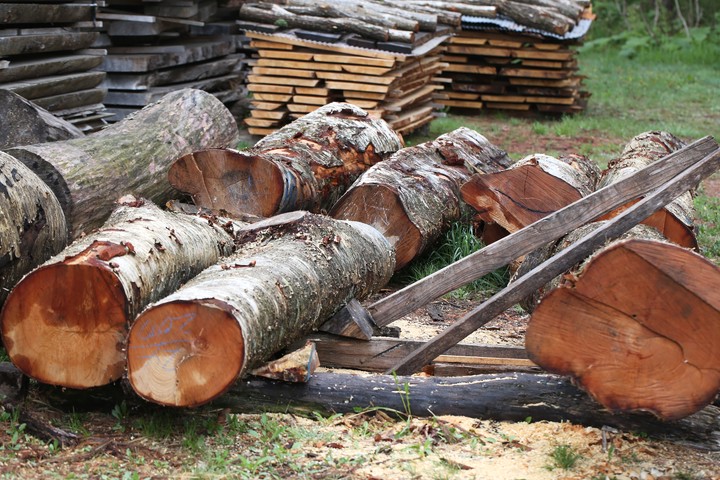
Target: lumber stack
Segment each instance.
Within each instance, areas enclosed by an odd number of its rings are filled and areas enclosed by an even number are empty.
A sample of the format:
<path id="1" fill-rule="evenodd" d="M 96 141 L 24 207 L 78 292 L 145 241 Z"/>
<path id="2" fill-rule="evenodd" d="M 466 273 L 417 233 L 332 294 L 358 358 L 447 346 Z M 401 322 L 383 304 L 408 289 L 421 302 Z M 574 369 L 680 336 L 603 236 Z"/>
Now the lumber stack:
<path id="1" fill-rule="evenodd" d="M 239 32 L 235 26 L 221 21 L 223 12 L 218 13 L 218 1 L 167 1 L 161 2 L 118 0 L 110 0 L 98 15 L 106 23 L 106 30 L 99 42 L 108 52 L 100 68 L 108 74 L 104 84 L 108 88 L 107 103 L 116 121 L 173 91 L 185 88 L 201 89 L 213 94 L 227 104 L 237 101 L 242 91 L 244 61 L 245 55 L 238 52 Z"/>
<path id="2" fill-rule="evenodd" d="M 578 74 L 577 49 L 594 18 L 590 5 L 581 2 L 548 0 L 547 13 L 554 12 L 559 18 L 545 18 L 543 22 L 528 13 L 535 7 L 514 2 L 501 2 L 498 7 L 500 16 L 495 19 L 463 16 L 462 31 L 450 39 L 446 54 L 442 59 L 449 64 L 444 73 L 447 98 L 440 101 L 444 106 L 468 109 L 494 109 L 556 113 L 577 113 L 585 108 L 589 94 L 583 87 L 583 77 Z"/>
<path id="3" fill-rule="evenodd" d="M 320 2 L 293 0 L 282 6 L 267 3 L 245 4 L 241 7 L 239 24 L 252 40 L 251 46 L 258 50 L 258 57 L 248 78 L 248 88 L 253 98 L 251 116 L 245 120 L 251 134 L 267 135 L 288 122 L 330 102 L 338 101 L 351 103 L 362 108 L 375 117 L 384 119 L 400 134 L 412 131 L 430 122 L 439 105 L 434 102 L 441 87 L 436 77 L 445 66 L 441 59 L 445 40 L 453 27 L 459 26 L 461 15 L 457 13 L 446 18 L 438 14 L 408 12 L 391 2 L 381 5 L 376 2 L 341 2 L 336 5 Z"/>
<path id="4" fill-rule="evenodd" d="M 370 115 L 386 120 L 401 135 L 414 130 L 432 121 L 437 106 L 434 102 L 435 93 L 443 87 L 433 79 L 442 70 L 441 53 L 444 48 L 437 39 L 413 54 L 401 54 L 350 46 L 346 43 L 329 44 L 300 39 L 286 34 L 270 34 L 248 31 L 247 35 L 253 40 L 250 46 L 257 48 L 259 57 L 248 78 L 248 90 L 253 94 L 251 117 L 244 119 L 253 135 L 267 135 L 290 121 L 331 102 L 339 101 L 351 103 L 366 110 Z"/>
<path id="5" fill-rule="evenodd" d="M 89 49 L 97 37 L 96 4 L 75 2 L 69 0 L 33 2 L 20 0 L 16 2 L 0 4 L 0 18 L 3 24 L 0 30 L 0 88 L 12 91 L 85 130 L 96 128 L 105 116 L 103 101 L 106 91 L 100 86 L 105 73 L 92 70 L 101 63 L 104 51 Z"/>

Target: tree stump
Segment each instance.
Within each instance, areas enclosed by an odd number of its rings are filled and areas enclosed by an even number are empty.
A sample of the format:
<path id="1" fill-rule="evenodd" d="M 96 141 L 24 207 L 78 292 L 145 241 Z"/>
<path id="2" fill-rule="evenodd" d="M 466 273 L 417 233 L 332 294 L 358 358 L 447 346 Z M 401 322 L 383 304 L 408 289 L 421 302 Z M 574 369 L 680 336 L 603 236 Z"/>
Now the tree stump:
<path id="1" fill-rule="evenodd" d="M 267 217 L 280 213 L 296 210 L 318 211 L 330 208 L 356 178 L 370 166 L 382 160 L 402 147 L 402 139 L 382 120 L 374 119 L 357 107 L 344 103 L 330 103 L 287 125 L 260 141 L 251 149 L 244 151 L 214 149 L 194 152 L 177 160 L 169 172 L 170 183 L 178 189 L 191 195 L 197 205 L 234 214 L 250 214 Z"/>
<path id="2" fill-rule="evenodd" d="M 504 171 L 473 176 L 461 189 L 463 199 L 478 212 L 477 218 L 487 226 L 488 232 L 484 232 L 483 239 L 487 244 L 505 235 L 516 231 L 548 215 L 593 192 L 600 176 L 600 170 L 594 162 L 585 157 L 574 155 L 557 158 L 541 154 L 534 154 L 520 160 Z"/>
<path id="3" fill-rule="evenodd" d="M 177 194 L 167 181 L 167 172 L 171 163 L 180 156 L 203 148 L 228 146 L 236 141 L 238 133 L 234 118 L 221 102 L 212 95 L 201 90 L 185 89 L 170 93 L 157 102 L 96 133 L 77 139 L 12 148 L 8 152 L 23 162 L 50 186 L 63 207 L 72 237 L 76 238 L 80 235 L 100 226 L 112 210 L 116 199 L 125 194 L 132 193 L 162 204 Z"/>
<path id="4" fill-rule="evenodd" d="M 658 131 L 651 131 L 636 136 L 626 145 L 620 157 L 610 162 L 599 183 L 598 188 L 611 184 L 629 176 L 634 172 L 663 157 L 683 147 L 684 143 L 670 133 Z M 668 205 L 642 222 L 657 229 L 670 241 L 684 247 L 698 249 L 693 223 L 694 211 L 692 193 L 686 192 Z M 600 218 L 600 220 L 612 218 L 636 202 L 633 201 Z"/>
<path id="5" fill-rule="evenodd" d="M 463 203 L 460 197 L 460 187 L 475 172 L 497 172 L 508 166 L 510 161 L 505 152 L 490 143 L 485 137 L 474 131 L 463 127 L 423 144 L 401 150 L 387 160 L 369 169 L 334 206 L 330 213 L 334 218 L 359 221 L 373 226 L 386 236 L 396 249 L 396 269 L 400 269 L 416 257 L 454 222 L 460 218 Z"/>
<path id="6" fill-rule="evenodd" d="M 608 409 L 616 411 L 648 411 L 665 420 L 674 420 L 690 415 L 712 402 L 720 388 L 720 351 L 716 348 L 720 339 L 720 298 L 715 287 L 720 281 L 720 269 L 699 255 L 675 245 L 645 240 L 633 239 L 614 243 L 595 255 L 574 280 L 547 295 L 533 313 L 526 336 L 526 346 L 530 359 L 548 371 L 572 376 L 577 383 Z"/>
<path id="7" fill-rule="evenodd" d="M 125 340 L 129 324 L 145 306 L 173 292 L 193 276 L 232 252 L 234 247 L 233 225 L 204 217 L 164 212 L 152 204 L 130 197 L 114 211 L 103 228 L 76 241 L 60 254 L 26 276 L 11 293 L 0 318 L 4 343 L 11 360 L 27 375 L 45 383 L 74 388 L 85 388 L 104 385 L 120 378 L 125 370 Z"/>
<path id="8" fill-rule="evenodd" d="M 64 248 L 68 240 L 67 227 L 61 206 L 48 186 L 31 171 L 20 162 L 6 153 L 0 152 L 0 307 L 2 307 L 9 291 L 27 272 Z"/>
<path id="9" fill-rule="evenodd" d="M 382 287 L 392 275 L 394 264 L 392 248 L 379 232 L 362 223 L 338 221 L 305 212 L 290 222 L 262 229 L 263 222 L 254 224 L 256 240 L 245 244 L 240 252 L 207 269 L 176 292 L 145 310 L 131 328 L 128 341 L 128 381 L 141 397 L 160 404 L 176 406 L 194 406 L 208 402 L 228 389 L 234 381 L 278 351 L 320 325 L 352 297 L 363 298 Z"/>

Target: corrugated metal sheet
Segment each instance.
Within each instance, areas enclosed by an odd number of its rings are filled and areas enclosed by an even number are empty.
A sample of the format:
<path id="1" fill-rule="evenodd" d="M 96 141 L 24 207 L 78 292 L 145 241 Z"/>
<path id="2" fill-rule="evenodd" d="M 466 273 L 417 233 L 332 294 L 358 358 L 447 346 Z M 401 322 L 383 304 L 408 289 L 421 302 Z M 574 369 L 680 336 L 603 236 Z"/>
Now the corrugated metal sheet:
<path id="1" fill-rule="evenodd" d="M 592 23 L 591 19 L 581 19 L 573 29 L 564 35 L 559 35 L 554 33 L 528 27 L 517 23 L 509 18 L 501 16 L 493 18 L 462 16 L 462 30 L 482 31 L 486 30 L 491 31 L 513 32 L 517 33 L 534 35 L 561 40 L 576 40 L 580 39 L 586 35 Z"/>

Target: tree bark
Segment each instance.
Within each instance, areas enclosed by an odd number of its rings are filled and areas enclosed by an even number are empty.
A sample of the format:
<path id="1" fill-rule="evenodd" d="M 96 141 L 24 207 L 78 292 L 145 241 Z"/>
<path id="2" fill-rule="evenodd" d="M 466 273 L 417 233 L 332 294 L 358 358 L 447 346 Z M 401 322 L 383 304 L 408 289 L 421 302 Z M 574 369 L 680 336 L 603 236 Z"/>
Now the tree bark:
<path id="1" fill-rule="evenodd" d="M 665 420 L 674 420 L 693 414 L 712 402 L 720 388 L 720 351 L 716 347 L 720 339 L 720 299 L 714 286 L 720 282 L 720 269 L 704 258 L 686 249 L 666 243 L 635 239 L 613 244 L 597 254 L 570 284 L 553 291 L 542 301 L 533 314 L 526 336 L 526 345 L 530 358 L 548 371 L 572 376 L 577 383 L 608 409 L 615 411 L 647 411 Z"/>
<path id="2" fill-rule="evenodd" d="M 0 308 L 3 304 L 10 289 L 30 270 L 65 247 L 68 239 L 67 227 L 61 206 L 50 189 L 31 171 L 20 162 L 6 153 L 0 152 Z"/>
<path id="3" fill-rule="evenodd" d="M 373 6 L 363 2 L 332 2 L 319 2 L 311 0 L 291 0 L 287 2 L 288 5 L 309 8 L 314 8 L 324 12 L 323 16 L 351 18 L 366 23 L 373 24 L 388 28 L 411 31 L 415 32 L 419 30 L 419 24 L 417 21 L 400 16 L 381 13 L 373 9 Z"/>
<path id="4" fill-rule="evenodd" d="M 55 116 L 21 96 L 7 90 L 0 89 L 0 115 L 4 120 L 0 126 L 0 149 L 6 149 L 14 146 L 65 140 L 85 136 L 83 132 L 70 123 Z"/>
<path id="5" fill-rule="evenodd" d="M 225 395 L 215 402 L 216 406 L 228 407 L 238 413 L 263 412 L 270 410 L 298 413 L 323 412 L 327 414 L 352 413 L 364 408 L 383 407 L 405 412 L 404 400 L 408 400 L 412 416 L 429 417 L 444 415 L 456 415 L 505 421 L 525 421 L 529 416 L 534 421 L 568 421 L 600 428 L 605 425 L 629 431 L 641 431 L 657 437 L 712 450 L 720 449 L 716 435 L 719 425 L 720 408 L 711 406 L 689 417 L 673 422 L 661 422 L 652 416 L 639 413 L 615 415 L 600 406 L 568 380 L 554 375 L 521 373 L 494 374 L 447 378 L 437 377 L 410 377 L 383 375 L 366 376 L 336 373 L 316 374 L 307 384 L 293 384 L 257 378 L 250 378 L 238 383 Z M 404 395 L 404 385 L 409 386 L 409 395 Z"/>
<path id="6" fill-rule="evenodd" d="M 460 218 L 462 203 L 460 196 L 460 186 L 470 178 L 471 172 L 497 172 L 510 164 L 506 153 L 490 143 L 481 135 L 464 127 L 439 137 L 437 140 L 401 150 L 387 160 L 369 169 L 334 206 L 330 213 L 334 218 L 359 221 L 373 226 L 386 236 L 396 250 L 396 269 L 400 269 L 418 255 L 443 233 L 452 223 Z"/>
<path id="7" fill-rule="evenodd" d="M 234 250 L 233 229 L 238 229 L 238 224 L 209 217 L 164 212 L 154 205 L 127 196 L 100 230 L 76 241 L 60 254 L 26 276 L 11 293 L 0 318 L 5 346 L 12 361 L 26 374 L 44 383 L 74 388 L 85 388 L 104 385 L 120 378 L 125 370 L 124 344 L 129 324 L 145 306 L 173 292 L 193 276 Z"/>
<path id="8" fill-rule="evenodd" d="M 233 214 L 250 214 L 266 217 L 279 213 L 295 210 L 319 211 L 330 208 L 356 178 L 370 166 L 382 160 L 402 147 L 402 140 L 384 121 L 369 117 L 366 112 L 350 104 L 334 103 L 322 107 L 287 125 L 260 141 L 252 148 L 243 152 L 232 150 L 211 150 L 199 151 L 181 158 L 170 168 L 169 182 L 178 189 L 191 195 L 196 204 L 217 210 L 225 210 Z"/>
<path id="9" fill-rule="evenodd" d="M 305 213 L 286 225 L 257 231 L 255 241 L 243 245 L 241 252 L 204 271 L 175 293 L 148 308 L 131 327 L 128 343 L 128 380 L 140 397 L 160 404 L 176 406 L 194 406 L 208 402 L 228 389 L 233 382 L 278 351 L 317 327 L 352 297 L 363 298 L 382 287 L 392 275 L 394 264 L 392 248 L 380 233 L 364 224 L 336 221 L 326 217 Z"/>
<path id="10" fill-rule="evenodd" d="M 628 176 L 662 157 L 683 147 L 684 143 L 676 137 L 666 132 L 656 131 L 649 131 L 634 137 L 625 147 L 619 158 L 611 161 L 599 184 L 599 188 L 614 183 Z M 693 219 L 694 211 L 692 193 L 686 192 L 661 210 L 642 222 L 657 229 L 669 240 L 681 246 L 697 250 L 698 246 L 694 231 Z M 626 205 L 617 209 L 600 218 L 608 220 L 630 206 L 635 202 L 631 202 Z"/>
<path id="11" fill-rule="evenodd" d="M 557 11 L 543 7 L 525 4 L 514 1 L 503 1 L 498 6 L 498 12 L 509 17 L 520 24 L 559 35 L 564 35 L 574 27 L 576 23 L 573 19 L 569 18 Z"/>
<path id="12" fill-rule="evenodd" d="M 572 155 L 558 159 L 542 154 L 535 154 L 518 161 L 508 169 L 501 172 L 473 176 L 461 189 L 463 199 L 478 212 L 478 218 L 487 224 L 495 223 L 510 234 L 548 215 L 593 192 L 600 176 L 600 170 L 594 162 L 585 157 Z"/>
<path id="13" fill-rule="evenodd" d="M 235 142 L 238 134 L 234 118 L 221 102 L 212 95 L 199 90 L 183 89 L 169 94 L 159 101 L 117 123 L 87 137 L 64 141 L 12 148 L 8 152 L 26 164 L 51 187 L 63 207 L 73 238 L 100 226 L 110 213 L 117 198 L 129 192 L 159 203 L 167 201 L 176 194 L 166 179 L 171 162 L 181 156 L 196 150 L 213 147 L 225 147 Z"/>

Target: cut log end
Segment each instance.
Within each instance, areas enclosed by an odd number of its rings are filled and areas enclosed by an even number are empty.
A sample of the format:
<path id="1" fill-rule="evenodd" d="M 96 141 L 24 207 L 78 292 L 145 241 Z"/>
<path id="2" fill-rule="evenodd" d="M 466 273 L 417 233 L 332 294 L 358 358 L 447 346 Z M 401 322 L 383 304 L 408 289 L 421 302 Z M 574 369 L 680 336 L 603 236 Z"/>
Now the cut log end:
<path id="1" fill-rule="evenodd" d="M 714 347 L 720 340 L 720 301 L 712 286 L 720 276 L 719 269 L 700 256 L 673 245 L 643 240 L 631 240 L 613 245 L 595 257 L 572 287 L 559 288 L 547 296 L 534 311 L 526 336 L 526 345 L 530 358 L 548 371 L 573 376 L 581 386 L 606 407 L 618 411 L 648 411 L 665 420 L 675 420 L 694 413 L 711 402 L 720 387 L 720 351 Z"/>
<path id="2" fill-rule="evenodd" d="M 281 201 L 285 192 L 283 175 L 279 168 L 272 162 L 258 156 L 228 149 L 207 149 L 183 156 L 174 163 L 170 169 L 168 176 L 171 185 L 181 191 L 190 194 L 196 204 L 216 210 L 224 210 L 234 215 L 249 214 L 269 218 L 281 208 Z"/>
<path id="3" fill-rule="evenodd" d="M 142 397 L 153 402 L 170 406 L 196 406 L 212 400 L 229 388 L 238 376 L 244 365 L 244 343 L 242 331 L 237 321 L 225 310 L 229 307 L 208 300 L 204 302 L 185 302 L 179 301 L 162 304 L 149 309 L 139 317 L 130 332 L 128 342 L 129 346 L 127 354 L 128 378 L 135 391 Z"/>
<path id="4" fill-rule="evenodd" d="M 20 283 L 9 296 L 2 314 L 2 335 L 8 354 L 15 365 L 26 374 L 42 382 L 73 388 L 87 388 L 103 385 L 121 378 L 125 364 L 123 348 L 127 328 L 125 315 L 126 297 L 118 280 L 107 267 L 61 263 L 40 268 Z M 105 365 L 106 369 L 98 369 L 96 365 Z"/>
<path id="5" fill-rule="evenodd" d="M 527 165 L 500 172 L 475 176 L 461 188 L 462 198 L 477 210 L 481 219 L 487 222 L 494 222 L 509 232 L 514 232 L 556 211 L 581 198 L 581 193 L 564 181 L 551 175 L 532 165 Z"/>
<path id="6" fill-rule="evenodd" d="M 422 236 L 419 230 L 410 220 L 405 212 L 405 208 L 395 192 L 386 186 L 377 184 L 359 185 L 349 191 L 332 210 L 330 214 L 333 218 L 341 220 L 353 220 L 372 226 L 385 236 L 396 252 L 396 270 L 398 270 L 413 260 L 420 250 L 423 244 Z"/>

